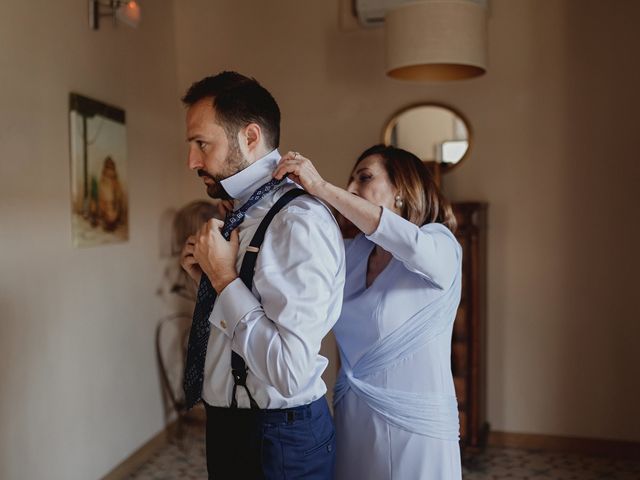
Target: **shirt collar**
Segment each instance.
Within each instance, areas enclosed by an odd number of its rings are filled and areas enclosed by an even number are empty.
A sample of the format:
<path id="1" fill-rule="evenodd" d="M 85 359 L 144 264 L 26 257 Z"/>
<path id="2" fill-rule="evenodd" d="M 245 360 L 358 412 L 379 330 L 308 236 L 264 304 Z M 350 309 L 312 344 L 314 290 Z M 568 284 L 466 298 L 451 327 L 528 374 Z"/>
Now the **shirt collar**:
<path id="1" fill-rule="evenodd" d="M 229 196 L 233 198 L 238 203 L 244 203 L 251 195 L 256 190 L 263 184 L 272 179 L 272 175 L 281 156 L 276 148 L 274 150 L 239 172 L 225 179 L 220 182 L 222 186 Z"/>

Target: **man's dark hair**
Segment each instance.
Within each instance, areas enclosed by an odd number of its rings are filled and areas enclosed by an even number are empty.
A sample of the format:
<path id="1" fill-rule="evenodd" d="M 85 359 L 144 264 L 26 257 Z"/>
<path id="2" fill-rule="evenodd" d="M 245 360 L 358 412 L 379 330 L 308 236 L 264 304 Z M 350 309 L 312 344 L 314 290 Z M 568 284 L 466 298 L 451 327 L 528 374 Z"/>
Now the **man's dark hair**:
<path id="1" fill-rule="evenodd" d="M 253 78 L 247 77 L 232 71 L 225 71 L 213 76 L 206 77 L 192 85 L 182 99 L 184 105 L 191 106 L 200 100 L 206 98 L 212 98 L 218 122 L 223 126 L 229 139 L 234 139 L 239 130 L 250 123 L 257 123 L 264 133 L 266 145 L 274 149 L 279 146 L 280 128 L 280 110 L 273 96 Z"/>

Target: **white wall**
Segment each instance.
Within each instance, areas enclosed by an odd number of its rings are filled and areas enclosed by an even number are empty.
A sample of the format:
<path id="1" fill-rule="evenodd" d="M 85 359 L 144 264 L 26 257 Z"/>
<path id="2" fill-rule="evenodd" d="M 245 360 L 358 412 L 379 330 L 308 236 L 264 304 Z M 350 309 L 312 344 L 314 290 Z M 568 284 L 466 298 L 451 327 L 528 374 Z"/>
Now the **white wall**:
<path id="1" fill-rule="evenodd" d="M 640 99 L 636 81 L 640 76 L 640 33 L 633 23 L 640 13 L 640 4 L 632 0 L 596 1 L 495 0 L 491 1 L 489 74 L 479 79 L 443 84 L 412 84 L 385 78 L 383 31 L 379 29 L 346 32 L 338 30 L 338 1 L 239 2 L 232 0 L 191 0 L 177 8 L 178 82 L 182 89 L 202 76 L 228 68 L 256 77 L 277 97 L 283 113 L 283 150 L 296 149 L 314 159 L 326 178 L 343 185 L 355 157 L 366 147 L 379 141 L 385 121 L 400 108 L 420 100 L 445 102 L 457 108 L 471 121 L 475 142 L 470 159 L 444 179 L 446 189 L 454 200 L 483 200 L 489 202 L 488 416 L 495 430 L 620 439 L 640 441 L 640 420 L 633 401 L 640 393 L 640 375 L 636 352 L 640 329 L 635 273 L 640 266 L 639 231 L 636 208 L 640 179 L 636 140 Z"/>
<path id="2" fill-rule="evenodd" d="M 445 180 L 454 198 L 485 198 L 490 202 L 489 315 L 489 415 L 494 427 L 499 430 L 640 441 L 640 420 L 633 401 L 640 393 L 640 364 L 637 358 L 637 343 L 640 336 L 640 306 L 636 300 L 640 262 L 638 213 L 640 170 L 635 140 L 639 133 L 635 116 L 640 110 L 640 55 L 640 32 L 633 26 L 640 13 L 640 3 L 631 1 L 601 2 L 595 0 L 546 2 L 502 0 L 494 4 L 490 39 L 491 71 L 478 85 L 480 92 L 459 98 L 476 128 L 474 158 Z"/>
<path id="3" fill-rule="evenodd" d="M 163 427 L 163 417 L 153 345 L 154 326 L 164 308 L 154 292 L 160 278 L 158 222 L 164 207 L 180 205 L 188 197 L 182 185 L 187 175 L 183 162 L 181 108 L 178 98 L 172 1 L 144 2 L 144 17 L 139 29 L 116 28 L 106 19 L 99 32 L 89 31 L 86 1 L 65 0 L 52 2 L 0 2 L 0 366 L 0 477 L 4 480 L 42 479 L 81 480 L 101 477 Z M 127 243 L 74 250 L 71 239 L 68 96 L 71 90 L 124 108 L 127 114 L 130 239 Z"/>

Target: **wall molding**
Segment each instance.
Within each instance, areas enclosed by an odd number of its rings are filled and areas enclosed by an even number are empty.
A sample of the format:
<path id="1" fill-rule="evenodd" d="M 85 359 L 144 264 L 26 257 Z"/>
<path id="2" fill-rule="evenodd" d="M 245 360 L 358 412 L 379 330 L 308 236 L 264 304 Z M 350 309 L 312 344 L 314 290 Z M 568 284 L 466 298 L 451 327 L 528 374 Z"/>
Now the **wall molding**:
<path id="1" fill-rule="evenodd" d="M 640 458 L 640 442 L 573 437 L 498 431 L 490 431 L 488 440 L 489 446 L 531 449 L 537 449 L 549 451 L 556 451 L 623 458 Z"/>

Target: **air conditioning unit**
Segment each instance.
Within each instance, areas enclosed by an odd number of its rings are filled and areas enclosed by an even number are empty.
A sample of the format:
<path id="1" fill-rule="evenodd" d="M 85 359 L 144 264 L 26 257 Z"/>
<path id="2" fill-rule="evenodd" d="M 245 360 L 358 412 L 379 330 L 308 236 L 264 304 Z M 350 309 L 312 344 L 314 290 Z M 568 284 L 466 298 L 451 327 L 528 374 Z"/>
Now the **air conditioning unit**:
<path id="1" fill-rule="evenodd" d="M 415 3 L 419 0 L 350 0 L 353 2 L 354 10 L 360 24 L 368 27 L 379 26 L 383 24 L 386 15 L 388 11 L 405 4 L 410 3 Z M 489 0 L 449 0 L 452 1 L 465 1 L 478 4 L 486 8 Z M 421 0 L 427 2 L 430 1 L 448 1 L 446 0 Z"/>
<path id="2" fill-rule="evenodd" d="M 397 7 L 403 4 L 415 2 L 415 0 L 353 0 L 356 14 L 361 25 L 369 27 L 383 25 L 386 13 L 391 9 Z"/>

